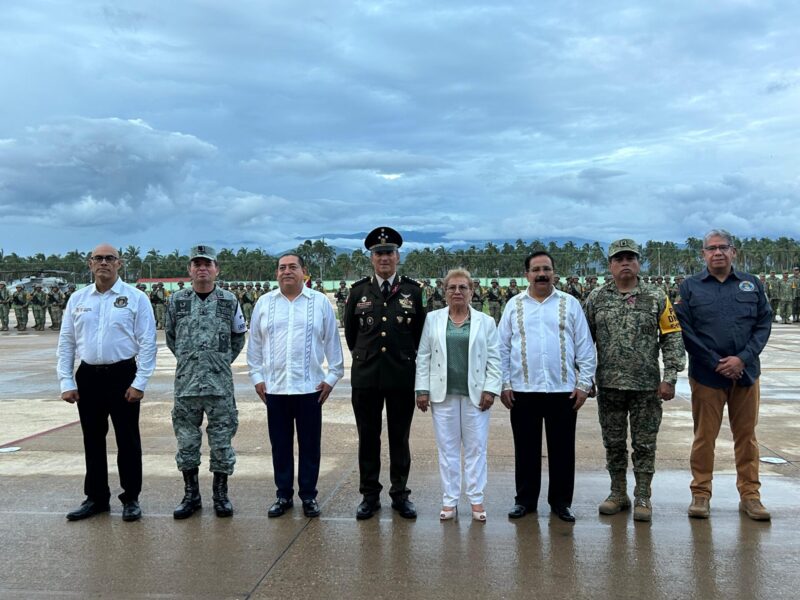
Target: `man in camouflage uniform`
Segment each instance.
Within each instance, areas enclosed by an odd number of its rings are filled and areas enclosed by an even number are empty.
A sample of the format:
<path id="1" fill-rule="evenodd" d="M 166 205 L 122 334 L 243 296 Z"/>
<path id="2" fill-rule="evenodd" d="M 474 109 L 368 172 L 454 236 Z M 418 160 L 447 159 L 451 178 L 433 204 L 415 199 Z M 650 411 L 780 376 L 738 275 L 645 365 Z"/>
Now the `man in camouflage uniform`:
<path id="1" fill-rule="evenodd" d="M 789 278 L 789 273 L 784 271 L 778 292 L 780 308 L 780 314 L 782 323 L 787 324 L 791 322 L 791 318 L 793 306 L 793 302 L 795 291 L 792 287 L 792 282 Z"/>
<path id="2" fill-rule="evenodd" d="M 436 279 L 436 286 L 431 290 L 431 294 L 428 303 L 428 312 L 439 309 L 444 308 L 445 304 L 445 293 L 442 279 Z"/>
<path id="3" fill-rule="evenodd" d="M 344 327 L 344 311 L 348 296 L 349 296 L 349 290 L 346 283 L 343 279 L 340 283 L 340 287 L 334 295 L 337 304 L 339 327 Z"/>
<path id="4" fill-rule="evenodd" d="M 19 331 L 25 331 L 27 326 L 28 318 L 28 308 L 30 303 L 30 299 L 28 295 L 24 290 L 24 286 L 18 283 L 16 290 L 12 296 L 12 307 L 13 307 L 17 323 L 16 329 Z"/>
<path id="5" fill-rule="evenodd" d="M 800 267 L 793 267 L 793 274 L 790 280 L 793 293 L 793 318 L 795 323 L 800 322 Z"/>
<path id="6" fill-rule="evenodd" d="M 163 283 L 154 283 L 151 288 L 150 299 L 151 303 L 153 306 L 157 329 L 164 329 L 165 325 L 166 297 L 166 293 L 163 286 Z"/>
<path id="7" fill-rule="evenodd" d="M 769 276 L 765 282 L 765 290 L 772 310 L 773 322 L 777 321 L 778 313 L 779 315 L 780 290 L 781 282 L 776 276 L 776 271 L 771 271 Z"/>
<path id="8" fill-rule="evenodd" d="M 228 496 L 227 480 L 234 470 L 235 454 L 230 442 L 239 427 L 231 365 L 244 346 L 246 325 L 237 300 L 233 294 L 217 288 L 214 283 L 219 271 L 214 248 L 202 245 L 191 248 L 189 272 L 193 287 L 175 293 L 169 298 L 166 314 L 166 344 L 176 357 L 175 398 L 172 419 L 178 447 L 176 458 L 178 469 L 182 471 L 185 485 L 185 496 L 173 513 L 175 519 L 189 518 L 201 505 L 198 477 L 202 436 L 201 428 L 204 412 L 207 419 L 206 431 L 210 449 L 210 470 L 213 474 L 213 499 L 216 516 L 225 517 L 233 515 L 233 508 Z"/>
<path id="9" fill-rule="evenodd" d="M 34 291 L 31 295 L 30 301 L 31 309 L 33 314 L 35 325 L 34 329 L 38 331 L 43 331 L 45 327 L 47 304 L 47 294 L 45 293 L 41 284 L 34 284 Z"/>
<path id="10" fill-rule="evenodd" d="M 11 306 L 11 295 L 7 289 L 5 281 L 0 281 L 0 331 L 8 331 L 10 304 Z"/>
<path id="11" fill-rule="evenodd" d="M 580 302 L 584 299 L 583 296 L 583 288 L 579 282 L 579 275 L 573 275 L 567 279 L 565 291 L 574 297 Z"/>
<path id="12" fill-rule="evenodd" d="M 324 294 L 326 293 L 323 285 L 321 279 L 317 279 L 314 288 L 313 287 L 314 290 Z"/>
<path id="13" fill-rule="evenodd" d="M 509 285 L 506 289 L 505 294 L 505 305 L 516 295 L 520 293 L 520 290 L 517 285 L 516 279 L 511 278 Z"/>
<path id="14" fill-rule="evenodd" d="M 240 298 L 240 302 L 246 323 L 249 325 L 253 310 L 254 305 L 257 299 L 252 283 L 247 283 L 244 291 Z"/>
<path id="15" fill-rule="evenodd" d="M 50 315 L 51 323 L 50 329 L 60 330 L 63 311 L 66 305 L 64 294 L 57 285 L 53 285 L 50 292 L 47 296 L 47 307 Z"/>
<path id="16" fill-rule="evenodd" d="M 69 284 L 67 288 L 67 290 L 64 294 L 64 296 L 63 307 L 66 308 L 67 303 L 72 294 L 76 292 L 76 288 L 75 284 Z M 143 287 L 142 289 L 144 289 L 144 285 L 142 283 Z"/>
<path id="17" fill-rule="evenodd" d="M 262 288 L 260 282 L 256 282 L 254 286 L 253 293 L 256 303 L 263 293 Z"/>
<path id="18" fill-rule="evenodd" d="M 480 285 L 480 279 L 473 279 L 473 292 L 472 297 L 470 303 L 472 308 L 480 312 L 483 312 L 484 296 L 483 291 Z"/>
<path id="19" fill-rule="evenodd" d="M 495 324 L 498 325 L 501 316 L 502 296 L 502 292 L 498 280 L 493 278 L 491 281 L 491 287 L 488 288 L 486 295 L 490 315 L 495 320 Z"/>
<path id="20" fill-rule="evenodd" d="M 685 352 L 680 328 L 671 303 L 662 289 L 653 285 L 640 283 L 638 279 L 640 250 L 632 239 L 620 239 L 609 246 L 609 264 L 613 279 L 591 293 L 584 308 L 592 335 L 597 347 L 598 360 L 596 383 L 599 389 L 598 410 L 611 482 L 611 493 L 599 507 L 600 514 L 615 514 L 630 507 L 630 500 L 627 494 L 627 424 L 630 417 L 633 468 L 636 481 L 634 508 L 634 520 L 650 522 L 652 514 L 650 499 L 655 462 L 656 440 L 662 417 L 662 401 L 674 398 L 677 374 L 685 368 Z M 659 371 L 659 349 L 664 363 L 663 379 Z"/>

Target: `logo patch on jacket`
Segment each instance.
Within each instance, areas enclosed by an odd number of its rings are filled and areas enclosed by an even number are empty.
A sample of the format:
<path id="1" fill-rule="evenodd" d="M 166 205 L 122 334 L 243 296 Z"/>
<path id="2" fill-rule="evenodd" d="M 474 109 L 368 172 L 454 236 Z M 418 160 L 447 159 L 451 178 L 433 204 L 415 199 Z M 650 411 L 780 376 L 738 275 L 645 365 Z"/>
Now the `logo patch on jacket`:
<path id="1" fill-rule="evenodd" d="M 128 306 L 128 298 L 125 296 L 120 296 L 115 299 L 114 303 L 114 307 L 120 308 L 124 308 Z"/>

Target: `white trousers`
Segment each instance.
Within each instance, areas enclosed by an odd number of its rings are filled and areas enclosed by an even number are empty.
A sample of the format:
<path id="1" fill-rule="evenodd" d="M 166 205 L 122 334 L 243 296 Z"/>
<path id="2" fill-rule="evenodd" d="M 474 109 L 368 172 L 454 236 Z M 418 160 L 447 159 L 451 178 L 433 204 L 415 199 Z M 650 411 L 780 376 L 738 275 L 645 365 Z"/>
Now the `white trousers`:
<path id="1" fill-rule="evenodd" d="M 463 444 L 465 492 L 470 504 L 482 504 L 484 499 L 484 491 L 487 481 L 487 453 L 490 411 L 482 411 L 472 404 L 468 396 L 456 395 L 447 395 L 444 401 L 430 404 L 438 450 L 440 474 L 443 490 L 443 506 L 457 506 L 461 492 L 461 450 Z"/>

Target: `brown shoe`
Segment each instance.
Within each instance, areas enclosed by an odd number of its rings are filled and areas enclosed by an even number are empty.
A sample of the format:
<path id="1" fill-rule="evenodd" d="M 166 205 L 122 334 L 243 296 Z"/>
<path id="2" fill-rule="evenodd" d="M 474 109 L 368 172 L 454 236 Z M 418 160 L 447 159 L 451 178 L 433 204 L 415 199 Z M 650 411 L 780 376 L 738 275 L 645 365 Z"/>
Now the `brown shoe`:
<path id="1" fill-rule="evenodd" d="M 649 498 L 640 497 L 636 497 L 634 503 L 634 513 L 633 517 L 635 521 L 646 522 L 650 522 L 652 519 L 652 506 Z"/>
<path id="2" fill-rule="evenodd" d="M 771 519 L 771 515 L 758 499 L 754 498 L 740 500 L 739 510 L 744 513 L 750 518 L 757 521 L 768 521 Z"/>
<path id="3" fill-rule="evenodd" d="M 695 495 L 692 499 L 692 502 L 688 509 L 688 514 L 690 518 L 707 519 L 710 515 L 710 502 L 708 497 Z"/>

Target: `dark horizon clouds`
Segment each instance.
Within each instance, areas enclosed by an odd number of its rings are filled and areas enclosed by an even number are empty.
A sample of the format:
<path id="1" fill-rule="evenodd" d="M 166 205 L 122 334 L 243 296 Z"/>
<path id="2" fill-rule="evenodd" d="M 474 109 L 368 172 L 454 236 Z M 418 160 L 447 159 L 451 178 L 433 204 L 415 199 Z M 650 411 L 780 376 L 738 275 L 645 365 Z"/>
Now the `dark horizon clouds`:
<path id="1" fill-rule="evenodd" d="M 275 252 L 327 232 L 355 233 L 386 223 L 402 231 L 447 232 L 443 241 L 560 237 L 610 240 L 620 236 L 681 241 L 712 227 L 726 227 L 739 236 L 799 237 L 800 199 L 796 146 L 800 131 L 800 5 L 765 1 L 698 3 L 655 2 L 640 6 L 615 2 L 585 3 L 366 1 L 275 1 L 135 3 L 15 0 L 5 3 L 0 54 L 4 110 L 0 116 L 0 245 L 6 253 L 63 252 L 101 240 L 169 251 L 202 242 L 234 247 L 258 245 Z M 326 239 L 329 243 L 352 247 L 352 240 Z"/>

